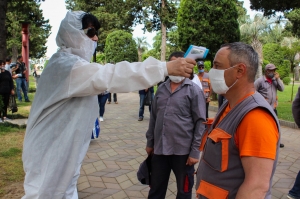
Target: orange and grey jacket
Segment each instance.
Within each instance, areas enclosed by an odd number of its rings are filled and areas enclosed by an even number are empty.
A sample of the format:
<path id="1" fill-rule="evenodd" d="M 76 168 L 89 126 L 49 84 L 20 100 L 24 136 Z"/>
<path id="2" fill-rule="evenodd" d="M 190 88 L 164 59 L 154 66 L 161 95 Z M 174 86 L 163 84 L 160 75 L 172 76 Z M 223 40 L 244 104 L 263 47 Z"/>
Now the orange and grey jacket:
<path id="1" fill-rule="evenodd" d="M 204 93 L 205 98 L 209 98 L 210 96 L 209 97 L 210 93 L 209 81 L 209 77 L 208 73 L 204 73 L 202 78 L 202 82 L 200 78 L 199 78 L 201 82 L 202 86 L 202 89 Z"/>
<path id="2" fill-rule="evenodd" d="M 256 108 L 263 108 L 269 112 L 273 117 L 277 124 L 278 130 L 279 132 L 279 123 L 275 114 L 271 106 L 267 102 L 259 93 L 255 92 L 256 93 L 248 97 L 237 105 L 218 123 L 220 117 L 228 104 L 228 101 L 224 102 L 216 116 L 214 122 L 210 126 L 206 134 L 203 138 L 203 152 L 199 165 L 197 173 L 197 179 L 196 186 L 198 197 L 200 199 L 234 199 L 240 186 L 244 182 L 245 175 L 238 149 L 235 143 L 234 136 L 237 128 L 244 117 L 247 113 Z M 277 145 L 276 155 L 273 166 L 272 174 L 270 180 L 269 190 L 266 195 L 265 199 L 271 199 L 271 195 L 270 191 L 272 183 L 272 178 L 275 171 L 279 152 L 280 136 L 280 131 L 279 134 L 279 138 Z"/>

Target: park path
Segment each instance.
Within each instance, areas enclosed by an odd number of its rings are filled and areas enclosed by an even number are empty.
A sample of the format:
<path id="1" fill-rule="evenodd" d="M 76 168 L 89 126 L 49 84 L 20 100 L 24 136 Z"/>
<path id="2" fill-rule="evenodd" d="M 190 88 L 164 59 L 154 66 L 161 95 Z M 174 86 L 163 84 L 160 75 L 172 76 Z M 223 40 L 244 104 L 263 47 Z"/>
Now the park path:
<path id="1" fill-rule="evenodd" d="M 136 173 L 140 164 L 146 157 L 145 147 L 146 143 L 145 133 L 148 127 L 149 117 L 149 112 L 146 108 L 144 120 L 140 122 L 138 121 L 139 97 L 138 93 L 134 93 L 118 94 L 118 100 L 119 104 L 107 104 L 104 116 L 104 122 L 101 122 L 101 134 L 98 139 L 92 140 L 87 154 L 82 165 L 81 172 L 78 182 L 79 199 L 99 199 L 103 198 L 118 199 L 128 198 L 133 199 L 138 199 L 147 198 L 149 189 L 148 186 L 143 185 L 137 180 Z M 280 150 L 280 155 L 276 172 L 273 179 L 272 190 L 273 199 L 284 198 L 293 184 L 296 176 L 300 168 L 300 130 L 286 127 L 281 127 L 282 133 L 282 142 L 286 146 Z M 171 174 L 166 198 L 171 199 L 175 199 L 177 191 L 175 177 Z M 215 112 L 209 111 L 210 117 L 214 116 Z"/>

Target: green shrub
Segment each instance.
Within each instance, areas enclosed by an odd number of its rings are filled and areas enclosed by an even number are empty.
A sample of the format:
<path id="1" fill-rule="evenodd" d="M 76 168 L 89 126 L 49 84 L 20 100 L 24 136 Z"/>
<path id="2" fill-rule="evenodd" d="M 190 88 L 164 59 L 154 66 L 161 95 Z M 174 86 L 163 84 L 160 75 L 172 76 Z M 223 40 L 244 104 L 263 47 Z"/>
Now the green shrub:
<path id="1" fill-rule="evenodd" d="M 34 87 L 29 87 L 28 92 L 31 93 L 35 93 L 36 92 L 36 88 Z"/>
<path id="2" fill-rule="evenodd" d="M 283 80 L 283 82 L 285 85 L 289 85 L 291 81 L 290 77 L 284 77 Z"/>

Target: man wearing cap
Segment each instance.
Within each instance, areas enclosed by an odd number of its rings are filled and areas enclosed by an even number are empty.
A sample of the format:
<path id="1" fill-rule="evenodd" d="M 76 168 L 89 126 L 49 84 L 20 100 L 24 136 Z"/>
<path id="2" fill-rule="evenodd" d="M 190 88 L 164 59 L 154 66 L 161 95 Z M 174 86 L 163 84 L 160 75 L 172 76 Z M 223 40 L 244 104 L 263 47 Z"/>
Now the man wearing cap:
<path id="1" fill-rule="evenodd" d="M 277 90 L 281 91 L 281 93 L 284 89 L 284 86 L 282 81 L 280 78 L 279 73 L 276 72 L 277 68 L 274 64 L 271 63 L 266 65 L 265 70 L 265 75 L 257 79 L 254 84 L 257 91 L 258 92 L 264 97 L 274 110 L 274 111 L 278 116 L 276 108 L 278 103 L 277 102 Z M 283 148 L 285 144 L 280 144 L 280 147 Z"/>
<path id="2" fill-rule="evenodd" d="M 212 91 L 209 77 L 208 73 L 205 73 L 204 70 L 204 63 L 203 61 L 199 61 L 197 62 L 198 70 L 198 77 L 202 85 L 202 89 L 204 93 L 206 100 L 206 118 L 208 118 L 208 109 L 210 100 L 211 92 Z"/>

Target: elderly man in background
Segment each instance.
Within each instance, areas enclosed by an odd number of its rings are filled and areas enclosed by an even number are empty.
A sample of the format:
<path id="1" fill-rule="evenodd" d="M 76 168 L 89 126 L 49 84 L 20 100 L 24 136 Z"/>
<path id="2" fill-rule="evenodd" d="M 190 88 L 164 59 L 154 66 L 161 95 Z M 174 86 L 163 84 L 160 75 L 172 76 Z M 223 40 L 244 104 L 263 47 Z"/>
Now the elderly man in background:
<path id="1" fill-rule="evenodd" d="M 271 106 L 278 117 L 277 109 L 276 108 L 278 104 L 277 94 L 277 90 L 281 91 L 281 93 L 284 89 L 284 85 L 281 79 L 280 78 L 279 73 L 276 72 L 277 68 L 275 65 L 270 63 L 266 65 L 265 70 L 265 75 L 257 79 L 254 84 L 257 91 L 258 92 L 262 95 Z M 283 148 L 285 144 L 280 143 L 280 147 Z"/>

